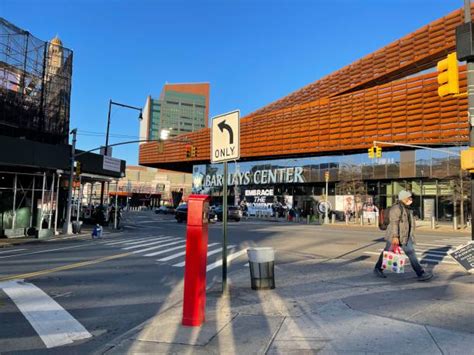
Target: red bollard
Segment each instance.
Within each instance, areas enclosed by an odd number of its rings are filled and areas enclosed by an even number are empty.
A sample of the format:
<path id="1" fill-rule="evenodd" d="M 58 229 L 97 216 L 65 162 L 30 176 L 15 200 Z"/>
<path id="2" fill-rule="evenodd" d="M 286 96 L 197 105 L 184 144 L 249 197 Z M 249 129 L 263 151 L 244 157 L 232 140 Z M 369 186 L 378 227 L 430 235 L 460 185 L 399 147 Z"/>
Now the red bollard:
<path id="1" fill-rule="evenodd" d="M 207 195 L 190 195 L 188 202 L 188 210 L 187 233 L 186 250 L 184 284 L 184 290 L 183 313 L 182 325 L 187 326 L 200 326 L 205 320 L 206 288 L 207 246 L 208 248 L 208 219 L 209 203 L 210 197 Z"/>

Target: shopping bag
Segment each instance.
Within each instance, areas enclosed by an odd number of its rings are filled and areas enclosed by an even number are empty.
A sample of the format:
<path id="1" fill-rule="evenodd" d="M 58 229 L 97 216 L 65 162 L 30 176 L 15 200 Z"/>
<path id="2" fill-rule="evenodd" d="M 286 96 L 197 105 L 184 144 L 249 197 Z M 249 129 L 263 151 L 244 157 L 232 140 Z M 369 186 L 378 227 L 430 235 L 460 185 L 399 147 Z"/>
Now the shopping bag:
<path id="1" fill-rule="evenodd" d="M 404 255 L 399 247 L 398 247 L 390 251 L 384 251 L 383 254 L 382 269 L 386 270 L 390 270 L 396 273 L 404 273 L 405 269 L 409 259 L 406 255 Z"/>

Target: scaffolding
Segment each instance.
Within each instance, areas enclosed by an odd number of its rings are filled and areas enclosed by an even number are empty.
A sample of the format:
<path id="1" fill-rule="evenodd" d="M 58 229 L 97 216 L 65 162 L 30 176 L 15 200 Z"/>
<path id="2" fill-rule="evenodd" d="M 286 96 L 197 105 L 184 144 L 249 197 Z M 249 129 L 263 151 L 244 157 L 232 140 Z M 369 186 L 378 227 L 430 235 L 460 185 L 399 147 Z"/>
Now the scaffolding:
<path id="1" fill-rule="evenodd" d="M 63 47 L 61 42 L 57 37 L 50 42 L 42 41 L 29 33 L 19 28 L 0 17 L 0 134 L 14 137 L 18 137 L 51 144 L 67 144 L 68 139 L 73 52 Z"/>
<path id="2" fill-rule="evenodd" d="M 58 209 L 60 181 L 61 174 L 57 173 L 25 173 L 4 171 L 0 171 L 0 235 L 10 237 L 21 237 L 29 235 L 36 235 L 38 238 L 51 236 L 57 233 L 58 217 Z"/>

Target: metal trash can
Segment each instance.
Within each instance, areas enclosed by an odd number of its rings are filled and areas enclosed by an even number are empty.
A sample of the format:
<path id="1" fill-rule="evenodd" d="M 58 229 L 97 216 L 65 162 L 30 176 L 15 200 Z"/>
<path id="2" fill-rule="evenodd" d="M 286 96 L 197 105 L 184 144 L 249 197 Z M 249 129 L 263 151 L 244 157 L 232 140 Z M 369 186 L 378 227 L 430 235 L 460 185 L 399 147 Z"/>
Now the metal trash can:
<path id="1" fill-rule="evenodd" d="M 270 247 L 257 247 L 247 249 L 247 254 L 248 254 L 250 270 L 251 282 L 251 288 L 254 290 L 273 289 L 275 288 L 274 267 L 274 262 L 275 258 L 274 254 L 274 249 Z"/>
<path id="2" fill-rule="evenodd" d="M 81 233 L 82 226 L 83 222 L 81 221 L 73 221 L 72 224 L 72 230 L 73 234 L 77 234 Z"/>

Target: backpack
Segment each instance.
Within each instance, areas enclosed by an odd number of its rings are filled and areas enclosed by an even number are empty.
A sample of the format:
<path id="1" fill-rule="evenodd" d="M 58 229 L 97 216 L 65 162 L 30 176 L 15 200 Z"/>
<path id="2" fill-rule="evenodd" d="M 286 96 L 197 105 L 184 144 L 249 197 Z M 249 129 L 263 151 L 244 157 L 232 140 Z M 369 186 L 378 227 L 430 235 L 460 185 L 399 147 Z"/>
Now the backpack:
<path id="1" fill-rule="evenodd" d="M 387 229 L 390 222 L 390 210 L 391 208 L 387 209 L 381 209 L 379 213 L 379 219 L 378 221 L 379 229 L 384 231 L 385 230 Z M 397 204 L 403 214 L 403 207 L 398 203 Z"/>

